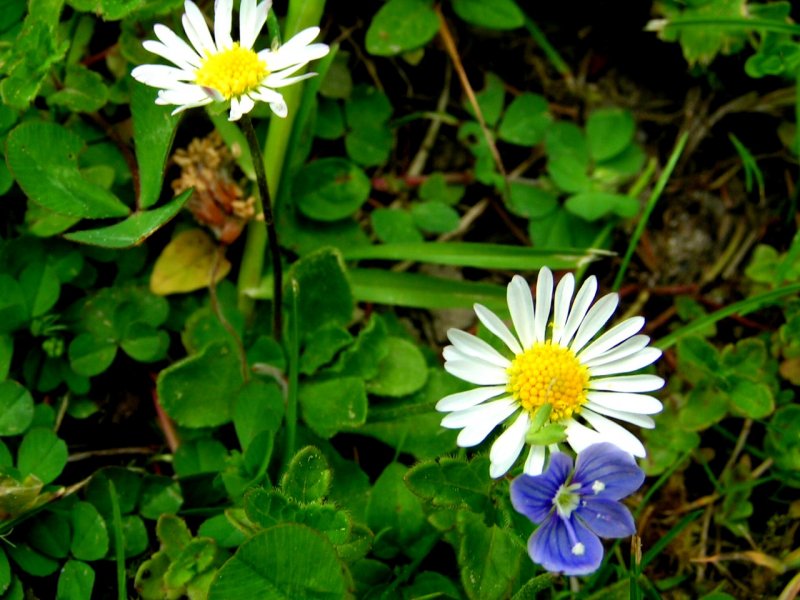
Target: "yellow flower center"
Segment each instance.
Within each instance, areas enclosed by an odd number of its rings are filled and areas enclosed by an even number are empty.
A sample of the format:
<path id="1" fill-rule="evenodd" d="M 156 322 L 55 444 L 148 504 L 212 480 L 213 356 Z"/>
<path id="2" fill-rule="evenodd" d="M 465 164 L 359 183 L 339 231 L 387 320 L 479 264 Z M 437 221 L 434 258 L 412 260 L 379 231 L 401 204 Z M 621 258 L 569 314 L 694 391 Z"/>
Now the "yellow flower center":
<path id="1" fill-rule="evenodd" d="M 507 371 L 509 376 L 507 389 L 526 411 L 532 414 L 540 407 L 546 404 L 551 404 L 550 422 L 557 422 L 579 412 L 582 405 L 586 400 L 586 392 L 589 380 L 589 370 L 581 363 L 570 349 L 548 342 L 538 343 L 515 357 Z"/>
<path id="2" fill-rule="evenodd" d="M 232 48 L 206 56 L 196 74 L 195 84 L 217 90 L 227 100 L 241 95 L 258 87 L 269 74 L 265 62 L 259 59 L 257 54 L 253 50 L 241 48 L 238 43 L 234 43 Z"/>

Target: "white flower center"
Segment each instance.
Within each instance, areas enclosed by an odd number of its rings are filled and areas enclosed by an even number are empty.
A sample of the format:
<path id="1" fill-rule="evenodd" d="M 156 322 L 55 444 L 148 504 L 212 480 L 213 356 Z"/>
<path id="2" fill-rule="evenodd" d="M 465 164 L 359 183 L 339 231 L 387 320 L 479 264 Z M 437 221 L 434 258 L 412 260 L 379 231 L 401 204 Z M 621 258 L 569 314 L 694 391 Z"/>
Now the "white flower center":
<path id="1" fill-rule="evenodd" d="M 203 61 L 201 66 L 196 72 L 195 83 L 200 86 L 211 88 L 217 91 L 227 100 L 244 94 L 257 88 L 269 74 L 266 65 L 253 50 L 243 48 L 235 42 L 231 48 L 214 54 L 209 54 Z"/>
<path id="2" fill-rule="evenodd" d="M 576 483 L 574 484 L 560 486 L 552 501 L 560 517 L 564 519 L 568 519 L 573 511 L 580 505 L 580 495 L 574 492 L 581 486 Z"/>
<path id="3" fill-rule="evenodd" d="M 577 556 L 582 556 L 585 552 L 585 546 L 581 542 L 577 542 L 571 549 L 572 554 L 573 554 Z"/>
<path id="4" fill-rule="evenodd" d="M 592 490 L 593 490 L 595 494 L 597 494 L 605 489 L 605 485 L 602 481 L 598 480 L 595 480 L 592 485 Z"/>
<path id="5" fill-rule="evenodd" d="M 570 349 L 550 342 L 535 343 L 534 345 L 515 357 L 508 369 L 508 390 L 513 396 L 531 415 L 540 407 L 549 403 L 552 407 L 550 422 L 558 422 L 579 412 L 581 407 L 586 401 L 586 391 L 589 380 L 589 372 Z"/>

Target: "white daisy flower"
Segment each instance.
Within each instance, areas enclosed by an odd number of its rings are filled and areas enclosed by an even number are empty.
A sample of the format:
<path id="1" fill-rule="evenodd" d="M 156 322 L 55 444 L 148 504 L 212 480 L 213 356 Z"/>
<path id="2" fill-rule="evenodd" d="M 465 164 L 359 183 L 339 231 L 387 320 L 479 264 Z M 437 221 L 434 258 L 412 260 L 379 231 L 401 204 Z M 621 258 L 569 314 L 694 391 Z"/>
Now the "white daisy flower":
<path id="1" fill-rule="evenodd" d="M 239 16 L 239 42 L 232 41 L 231 32 L 233 0 L 216 0 L 213 38 L 199 8 L 190 0 L 186 0 L 182 24 L 191 46 L 166 26 L 159 24 L 154 25 L 154 32 L 159 41 L 149 40 L 143 43 L 145 49 L 172 62 L 176 66 L 158 65 L 141 65 L 132 70 L 132 76 L 140 82 L 159 89 L 156 104 L 178 106 L 173 113 L 215 102 L 230 102 L 229 120 L 234 121 L 252 110 L 256 101 L 267 102 L 278 117 L 285 117 L 288 111 L 283 96 L 276 90 L 315 75 L 311 73 L 300 75 L 293 75 L 312 60 L 325 56 L 330 48 L 325 44 L 312 42 L 320 32 L 318 27 L 304 29 L 282 46 L 257 52 L 252 48 L 266 20 L 272 1 L 241 0 Z"/>
<path id="2" fill-rule="evenodd" d="M 594 443 L 609 442 L 637 457 L 645 457 L 646 451 L 639 439 L 612 419 L 648 428 L 655 427 L 650 415 L 662 411 L 662 402 L 644 393 L 660 389 L 665 384 L 663 378 L 647 374 L 629 374 L 651 364 L 660 357 L 662 351 L 648 346 L 649 336 L 637 335 L 646 321 L 640 316 L 629 318 L 596 337 L 618 307 L 618 295 L 614 293 L 602 297 L 591 307 L 598 285 L 595 277 L 588 278 L 572 300 L 576 281 L 572 274 L 564 275 L 553 294 L 553 277 L 550 269 L 542 268 L 538 276 L 535 304 L 526 280 L 516 275 L 507 287 L 507 301 L 516 335 L 491 311 L 478 303 L 473 307 L 481 323 L 507 346 L 514 358 L 509 358 L 478 337 L 457 329 L 450 329 L 447 334 L 451 344 L 444 349 L 445 369 L 452 375 L 481 387 L 443 397 L 436 405 L 437 410 L 450 413 L 441 420 L 444 428 L 461 429 L 456 443 L 463 448 L 480 444 L 502 421 L 511 423 L 496 439 L 490 450 L 490 475 L 496 479 L 506 473 L 517 460 L 526 443 L 531 445 L 523 471 L 532 476 L 543 472 L 547 450 L 556 451 L 558 443 L 566 441 L 577 453 Z"/>

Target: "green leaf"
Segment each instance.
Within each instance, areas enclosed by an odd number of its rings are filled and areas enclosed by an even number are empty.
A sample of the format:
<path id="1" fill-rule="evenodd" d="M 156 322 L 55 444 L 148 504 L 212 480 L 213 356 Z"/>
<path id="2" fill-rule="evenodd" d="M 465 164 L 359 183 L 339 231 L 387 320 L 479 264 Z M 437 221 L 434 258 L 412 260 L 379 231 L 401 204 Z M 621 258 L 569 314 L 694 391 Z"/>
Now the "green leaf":
<path id="1" fill-rule="evenodd" d="M 411 492 L 403 481 L 408 469 L 400 463 L 394 462 L 386 467 L 375 483 L 371 492 L 367 512 L 367 524 L 374 532 L 379 532 L 374 551 L 379 557 L 390 558 L 402 551 L 409 555 L 413 553 L 412 546 L 428 527 L 420 499 Z"/>
<path id="2" fill-rule="evenodd" d="M 139 170 L 139 195 L 138 204 L 143 208 L 147 208 L 155 204 L 160 196 L 166 160 L 171 147 L 180 117 L 171 115 L 171 107 L 155 105 L 157 90 L 138 82 L 132 82 L 131 108 L 136 157 Z M 186 200 L 191 193 L 184 192 Z"/>
<path id="3" fill-rule="evenodd" d="M 443 234 L 454 230 L 459 226 L 460 218 L 458 212 L 451 207 L 440 202 L 433 201 L 431 202 L 419 202 L 412 205 L 411 210 L 411 214 L 417 226 L 422 230 L 428 233 Z"/>
<path id="4" fill-rule="evenodd" d="M 44 428 L 33 428 L 24 435 L 18 451 L 17 467 L 23 475 L 33 474 L 45 484 L 52 482 L 60 475 L 67 462 L 68 455 L 66 443 L 55 434 L 52 430 Z"/>
<path id="5" fill-rule="evenodd" d="M 458 550 L 458 558 L 461 574 L 461 582 L 470 599 L 491 600 L 507 598 L 511 595 L 514 580 L 517 578 L 523 559 L 527 559 L 522 545 L 514 534 L 495 525 L 488 526 L 484 524 L 482 516 L 461 510 L 457 516 L 457 526 L 460 539 Z"/>
<path id="6" fill-rule="evenodd" d="M 423 237 L 417 228 L 411 214 L 405 210 L 389 208 L 378 208 L 371 213 L 371 222 L 374 233 L 379 240 L 385 243 L 406 243 L 423 242 Z"/>
<path id="7" fill-rule="evenodd" d="M 0 381 L 0 436 L 10 436 L 22 434 L 30 425 L 33 419 L 34 411 L 33 399 L 27 388 L 12 380 Z"/>
<path id="8" fill-rule="evenodd" d="M 109 536 L 105 521 L 92 503 L 79 501 L 72 506 L 71 517 L 73 535 L 70 549 L 73 556 L 79 560 L 94 561 L 105 557 L 109 549 Z"/>
<path id="9" fill-rule="evenodd" d="M 318 100 L 314 132 L 315 136 L 327 140 L 334 140 L 342 137 L 345 133 L 345 128 L 344 117 L 340 103 L 332 99 L 321 97 Z"/>
<path id="10" fill-rule="evenodd" d="M 59 568 L 59 562 L 46 556 L 34 550 L 26 543 L 17 543 L 13 546 L 7 546 L 6 551 L 12 559 L 19 567 L 23 571 L 35 577 L 45 577 L 51 575 Z"/>
<path id="11" fill-rule="evenodd" d="M 774 461 L 778 468 L 790 471 L 800 471 L 800 438 L 797 434 L 800 429 L 800 406 L 791 404 L 778 409 L 768 423 L 765 444 L 765 448 Z"/>
<path id="12" fill-rule="evenodd" d="M 177 475 L 182 478 L 205 473 L 218 473 L 224 469 L 228 452 L 225 446 L 217 440 L 203 438 L 183 442 L 175 453 L 173 459 L 173 465 Z"/>
<path id="13" fill-rule="evenodd" d="M 0 548 L 0 594 L 6 593 L 11 583 L 12 576 L 9 562 L 6 553 Z"/>
<path id="14" fill-rule="evenodd" d="M 198 353 L 176 362 L 160 372 L 157 381 L 157 391 L 164 410 L 180 425 L 193 428 L 219 426 L 231 420 L 232 402 L 236 396 L 243 382 L 241 364 L 229 345 L 224 343 L 215 343 L 205 347 Z"/>
<path id="15" fill-rule="evenodd" d="M 133 322 L 126 329 L 120 344 L 126 354 L 138 362 L 145 363 L 163 359 L 169 346 L 170 339 L 167 332 L 158 330 L 147 324 L 140 322 Z"/>
<path id="16" fill-rule="evenodd" d="M 342 377 L 312 381 L 300 385 L 298 395 L 304 422 L 319 436 L 329 438 L 341 431 L 359 427 L 365 422 L 367 410 L 367 398 L 363 379 L 355 377 Z"/>
<path id="17" fill-rule="evenodd" d="M 462 242 L 425 242 L 423 243 L 404 243 L 349 247 L 342 248 L 341 253 L 346 260 L 409 260 L 428 263 L 494 269 L 503 269 L 520 271 L 537 270 L 544 266 L 554 269 L 574 269 L 595 259 L 599 255 L 591 251 L 580 252 L 573 248 L 534 248 L 497 244 Z"/>
<path id="18" fill-rule="evenodd" d="M 597 162 L 610 159 L 624 150 L 632 143 L 635 132 L 635 124 L 632 113 L 628 110 L 619 108 L 606 108 L 593 111 L 587 120 L 586 127 L 586 134 L 589 150 L 592 157 Z"/>
<path id="19" fill-rule="evenodd" d="M 436 461 L 423 462 L 411 468 L 405 478 L 406 483 L 411 491 L 438 507 L 456 507 L 465 506 L 474 512 L 481 513 L 490 505 L 491 480 L 487 476 L 489 465 L 487 457 L 479 456 L 468 463 L 462 460 L 444 457 Z"/>
<path id="20" fill-rule="evenodd" d="M 323 248 L 314 253 L 307 255 L 292 265 L 286 280 L 296 282 L 298 294 L 297 299 L 297 315 L 300 340 L 314 334 L 321 328 L 328 326 L 347 326 L 352 319 L 354 304 L 342 257 L 338 250 L 331 248 Z M 291 297 L 287 292 L 286 297 Z"/>
<path id="21" fill-rule="evenodd" d="M 509 208 L 513 213 L 519 216 L 531 219 L 537 219 L 545 216 L 553 212 L 558 206 L 558 200 L 557 196 L 554 192 L 546 190 L 534 184 L 523 181 L 512 181 L 510 185 Z"/>
<path id="22" fill-rule="evenodd" d="M 429 309 L 456 308 L 471 308 L 476 301 L 491 309 L 498 310 L 507 307 L 505 288 L 498 285 L 468 281 L 452 280 L 415 273 L 397 272 L 381 269 L 350 268 L 349 277 L 356 300 L 374 303 Z"/>
<path id="23" fill-rule="evenodd" d="M 360 168 L 346 159 L 335 157 L 319 159 L 309 164 L 300 170 L 294 179 L 293 194 L 299 210 L 307 217 L 320 221 L 328 222 L 346 218 L 356 212 L 367 199 L 370 191 L 370 181 Z"/>
<path id="24" fill-rule="evenodd" d="M 61 106 L 71 111 L 90 113 L 100 110 L 108 101 L 109 91 L 101 75 L 80 64 L 67 66 L 65 79 L 63 83 L 64 87 L 48 97 L 48 105 Z"/>
<path id="25" fill-rule="evenodd" d="M 704 382 L 692 388 L 687 396 L 685 405 L 679 413 L 679 421 L 683 429 L 691 431 L 701 431 L 718 422 L 726 416 L 728 411 L 728 395 L 714 385 Z"/>
<path id="26" fill-rule="evenodd" d="M 300 373 L 306 375 L 312 375 L 321 367 L 331 362 L 338 352 L 353 342 L 353 336 L 341 326 L 334 325 L 320 328 L 315 335 L 308 338 L 300 358 Z"/>
<path id="27" fill-rule="evenodd" d="M 31 200 L 52 211 L 69 217 L 92 218 L 117 217 L 127 216 L 130 210 L 115 196 L 104 188 L 89 181 L 78 171 L 77 158 L 84 146 L 83 140 L 63 127 L 54 123 L 30 121 L 20 125 L 9 133 L 7 141 L 7 159 L 17 181 Z"/>
<path id="28" fill-rule="evenodd" d="M 424 386 L 428 377 L 428 371 L 425 359 L 421 351 L 412 342 L 396 337 L 388 337 L 385 343 L 388 349 L 386 354 L 378 366 L 378 374 L 367 382 L 367 392 L 381 396 L 396 397 L 404 396 L 415 392 Z"/>
<path id="29" fill-rule="evenodd" d="M 146 476 L 143 482 L 139 506 L 139 512 L 143 518 L 155 520 L 166 514 L 175 514 L 183 504 L 183 498 L 180 485 L 166 476 Z"/>
<path id="30" fill-rule="evenodd" d="M 565 191 L 574 193 L 590 189 L 591 183 L 588 176 L 590 158 L 587 142 L 582 130 L 574 123 L 563 121 L 557 121 L 547 131 L 545 143 L 548 156 L 548 172 L 558 187 Z"/>
<path id="31" fill-rule="evenodd" d="M 278 431 L 283 418 L 284 410 L 284 400 L 280 390 L 276 383 L 272 382 L 269 383 L 255 380 L 245 384 L 239 392 L 233 411 L 233 422 L 241 448 L 245 451 L 256 436 L 261 433 L 267 431 L 274 433 Z"/>
<path id="32" fill-rule="evenodd" d="M 766 383 L 755 381 L 734 375 L 727 379 L 731 386 L 730 399 L 732 411 L 747 418 L 756 419 L 762 419 L 772 414 L 775 409 L 775 400 L 772 392 Z"/>
<path id="33" fill-rule="evenodd" d="M 106 21 L 119 20 L 140 8 L 145 2 L 145 0 L 70 0 L 70 3 L 79 9 L 88 12 L 93 12 Z"/>
<path id="34" fill-rule="evenodd" d="M 333 473 L 325 458 L 318 449 L 312 446 L 307 446 L 299 451 L 293 456 L 281 481 L 281 487 L 283 492 L 298 502 L 305 504 L 316 501 L 323 500 L 327 495 L 331 485 Z"/>
<path id="35" fill-rule="evenodd" d="M 500 117 L 504 105 L 505 93 L 504 83 L 498 76 L 491 72 L 487 72 L 485 79 L 485 87 L 480 91 L 476 93 L 476 98 L 484 118 L 486 124 L 492 127 L 496 125 Z M 476 142 L 479 148 L 488 152 L 488 148 L 481 132 L 476 123 L 473 123 L 477 131 L 478 138 Z M 471 103 L 466 103 L 466 108 L 469 114 L 475 116 Z"/>
<path id="36" fill-rule="evenodd" d="M 394 142 L 394 137 L 393 133 L 386 124 L 377 123 L 369 126 L 361 126 L 348 132 L 345 138 L 345 146 L 348 156 L 355 162 L 364 167 L 370 167 L 384 165 L 389 159 Z"/>
<path id="37" fill-rule="evenodd" d="M 636 215 L 640 206 L 637 199 L 621 194 L 596 191 L 587 191 L 573 195 L 567 199 L 564 206 L 570 212 L 588 221 L 595 221 L 612 214 L 624 217 L 631 217 Z"/>
<path id="38" fill-rule="evenodd" d="M 132 215 L 125 220 L 109 226 L 88 230 L 67 233 L 64 237 L 72 241 L 107 248 L 125 248 L 140 244 L 176 216 L 192 194 L 192 190 L 186 190 L 168 203 L 156 209 L 138 212 Z"/>
<path id="39" fill-rule="evenodd" d="M 32 0 L 28 5 L 28 12 L 18 36 L 9 44 L 10 48 L 5 51 L 3 70 L 7 76 L 0 83 L 0 94 L 5 104 L 18 109 L 27 109 L 51 71 L 52 66 L 63 58 L 69 46 L 69 41 L 61 38 L 57 31 L 64 0 Z M 12 2 L 2 8 L 4 14 L 15 9 L 17 4 Z"/>
<path id="40" fill-rule="evenodd" d="M 255 535 L 241 545 L 234 556 L 224 564 L 210 588 L 208 600 L 251 600 L 255 598 L 273 598 L 277 600 L 292 600 L 300 598 L 311 600 L 339 600 L 346 597 L 347 583 L 343 564 L 339 560 L 333 547 L 326 538 L 306 526 L 295 524 L 284 524 L 272 527 Z"/>
<path id="41" fill-rule="evenodd" d="M 420 185 L 418 192 L 420 198 L 424 200 L 441 202 L 451 206 L 457 204 L 464 194 L 466 188 L 462 185 L 449 185 L 444 175 L 440 172 L 434 172 L 426 178 L 424 182 Z"/>
<path id="42" fill-rule="evenodd" d="M 117 351 L 116 343 L 98 337 L 90 333 L 82 333 L 73 339 L 69 346 L 68 353 L 71 368 L 77 373 L 88 377 L 95 376 L 107 370 L 113 362 Z"/>
<path id="43" fill-rule="evenodd" d="M 4 273 L 0 273 L 0 331 L 7 332 L 13 331 L 25 323 L 29 317 L 25 295 L 19 283 L 12 277 Z"/>
<path id="44" fill-rule="evenodd" d="M 60 282 L 55 270 L 44 261 L 36 261 L 26 267 L 19 276 L 19 284 L 27 304 L 29 315 L 34 318 L 44 315 L 56 304 L 60 294 Z"/>
<path id="45" fill-rule="evenodd" d="M 386 123 L 391 117 L 393 110 L 392 106 L 387 95 L 380 91 L 376 87 L 362 84 L 354 87 L 350 96 L 345 103 L 345 118 L 349 129 L 370 129 Z"/>
<path id="46" fill-rule="evenodd" d="M 141 476 L 129 469 L 118 467 L 107 467 L 95 473 L 87 486 L 86 497 L 107 520 L 112 518 L 112 504 L 109 492 L 109 482 L 112 482 L 117 493 L 121 513 L 126 514 L 133 511 L 138 501 L 142 484 Z"/>
<path id="47" fill-rule="evenodd" d="M 543 96 L 526 92 L 516 97 L 507 108 L 504 114 L 498 130 L 499 139 L 511 143 L 523 146 L 532 146 L 541 142 L 552 122 L 552 118 L 549 113 L 548 104 Z"/>
<path id="48" fill-rule="evenodd" d="M 525 21 L 525 16 L 513 0 L 494 0 L 490 3 L 479 0 L 452 0 L 453 9 L 460 18 L 475 26 L 503 30 L 514 29 L 522 26 Z"/>
<path id="49" fill-rule="evenodd" d="M 61 570 L 59 577 L 56 596 L 56 600 L 91 600 L 95 579 L 95 574 L 92 568 L 85 563 L 73 560 L 69 560 L 64 565 Z"/>
<path id="50" fill-rule="evenodd" d="M 367 31 L 365 41 L 367 51 L 371 54 L 381 56 L 391 56 L 423 46 L 433 38 L 439 29 L 439 22 L 431 0 L 389 0 L 375 15 Z"/>
<path id="51" fill-rule="evenodd" d="M 444 396 L 464 389 L 461 382 L 439 368 L 430 370 L 426 386 L 415 394 L 398 399 L 384 401 L 369 407 L 369 421 L 359 429 L 359 433 L 374 437 L 394 447 L 399 451 L 410 453 L 419 459 L 430 459 L 455 449 L 457 432 L 441 427 L 442 414 L 434 410 L 435 403 Z"/>
<path id="52" fill-rule="evenodd" d="M 32 523 L 27 535 L 27 540 L 33 548 L 51 557 L 61 559 L 66 558 L 70 550 L 71 535 L 70 524 L 66 518 L 60 514 L 49 511 L 39 515 Z"/>

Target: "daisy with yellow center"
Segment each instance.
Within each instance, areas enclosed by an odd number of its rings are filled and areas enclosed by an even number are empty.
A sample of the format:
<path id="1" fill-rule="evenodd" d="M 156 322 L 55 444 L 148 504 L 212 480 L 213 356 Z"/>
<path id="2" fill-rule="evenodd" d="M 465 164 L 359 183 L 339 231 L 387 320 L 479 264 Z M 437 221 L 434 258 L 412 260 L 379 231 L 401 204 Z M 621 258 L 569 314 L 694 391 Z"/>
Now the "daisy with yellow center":
<path id="1" fill-rule="evenodd" d="M 234 42 L 231 35 L 233 0 L 216 0 L 213 37 L 199 8 L 190 0 L 185 1 L 182 24 L 191 46 L 163 24 L 154 25 L 154 32 L 159 41 L 149 40 L 143 43 L 145 49 L 171 62 L 176 66 L 158 65 L 141 65 L 132 70 L 132 76 L 140 82 L 159 89 L 157 104 L 178 106 L 173 113 L 215 102 L 230 102 L 229 119 L 233 121 L 250 112 L 257 102 L 267 102 L 278 117 L 286 117 L 287 107 L 282 95 L 275 90 L 315 75 L 311 73 L 294 75 L 312 60 L 325 56 L 329 50 L 327 44 L 311 43 L 319 33 L 319 28 L 314 27 L 303 30 L 281 46 L 256 52 L 253 46 L 266 21 L 272 1 L 241 0 L 239 16 L 239 42 Z"/>
<path id="2" fill-rule="evenodd" d="M 553 294 L 553 278 L 550 269 L 542 268 L 538 275 L 535 305 L 528 284 L 521 276 L 515 276 L 508 286 L 507 299 L 515 334 L 491 311 L 477 303 L 474 308 L 483 326 L 502 341 L 514 357 L 507 357 L 476 336 L 452 328 L 447 333 L 451 344 L 444 349 L 445 369 L 455 376 L 481 387 L 443 397 L 436 405 L 438 411 L 450 413 L 441 420 L 444 427 L 461 430 L 457 442 L 460 447 L 471 447 L 480 443 L 501 423 L 509 420 L 510 424 L 497 438 L 490 451 L 490 475 L 496 478 L 506 473 L 517 460 L 527 442 L 531 447 L 525 461 L 524 472 L 530 475 L 542 474 L 548 450 L 556 452 L 559 443 L 565 442 L 578 452 L 595 443 L 609 442 L 635 456 L 645 457 L 645 450 L 639 439 L 612 419 L 648 428 L 655 426 L 650 415 L 662 411 L 662 403 L 646 393 L 660 389 L 665 384 L 662 378 L 647 374 L 629 375 L 660 358 L 660 350 L 649 347 L 649 337 L 638 334 L 645 322 L 641 316 L 627 319 L 598 336 L 618 306 L 618 294 L 607 294 L 592 305 L 597 291 L 597 278 L 589 277 L 572 299 L 576 281 L 572 274 L 564 275 Z"/>

